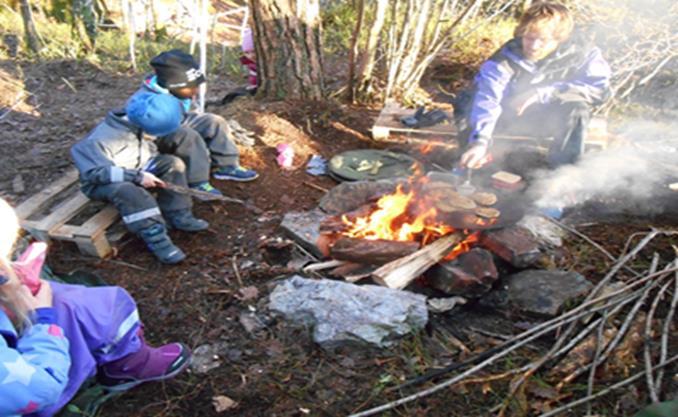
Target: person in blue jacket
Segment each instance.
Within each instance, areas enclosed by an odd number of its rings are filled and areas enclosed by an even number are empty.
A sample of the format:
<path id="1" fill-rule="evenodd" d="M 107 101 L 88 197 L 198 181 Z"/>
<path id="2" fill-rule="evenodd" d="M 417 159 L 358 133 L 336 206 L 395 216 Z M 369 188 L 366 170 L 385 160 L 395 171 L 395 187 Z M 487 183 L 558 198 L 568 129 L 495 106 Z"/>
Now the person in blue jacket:
<path id="1" fill-rule="evenodd" d="M 575 162 L 583 150 L 586 128 L 593 106 L 601 104 L 609 97 L 611 71 L 599 48 L 590 45 L 579 32 L 575 31 L 571 13 L 565 5 L 549 2 L 539 2 L 528 8 L 521 18 L 512 38 L 484 63 L 475 77 L 472 92 L 460 95 L 455 107 L 455 119 L 468 139 L 468 147 L 461 157 L 461 165 L 473 169 L 479 168 L 488 162 L 493 136 L 502 133 L 554 138 L 547 157 L 550 166 L 554 167 Z"/>
<path id="2" fill-rule="evenodd" d="M 4 200 L 0 199 L 0 326 L 0 417 L 25 415 L 46 417 L 54 415 L 71 400 L 85 381 L 96 376 L 100 382 L 111 391 L 122 391 L 144 382 L 168 379 L 183 371 L 190 362 L 190 350 L 181 343 L 172 343 L 156 348 L 149 346 L 145 341 L 137 307 L 131 296 L 121 287 L 87 287 L 39 280 L 40 266 L 19 268 L 9 260 L 19 229 L 18 220 L 14 211 Z"/>

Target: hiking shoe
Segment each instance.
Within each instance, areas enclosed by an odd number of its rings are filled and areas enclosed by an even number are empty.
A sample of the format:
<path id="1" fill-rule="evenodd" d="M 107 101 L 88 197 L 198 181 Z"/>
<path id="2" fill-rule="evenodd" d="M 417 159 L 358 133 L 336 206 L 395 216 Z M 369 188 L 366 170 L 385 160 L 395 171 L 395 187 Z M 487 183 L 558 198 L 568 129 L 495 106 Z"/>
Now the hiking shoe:
<path id="1" fill-rule="evenodd" d="M 166 226 L 158 223 L 141 231 L 139 235 L 145 242 L 150 251 L 157 257 L 160 262 L 167 264 L 175 264 L 183 260 L 187 257 L 182 250 L 175 246 L 167 234 Z"/>
<path id="2" fill-rule="evenodd" d="M 197 183 L 189 185 L 190 188 L 199 191 L 206 192 L 213 195 L 217 196 L 221 196 L 223 195 L 219 190 L 212 186 L 209 182 L 205 181 L 203 182 Z"/>
<path id="3" fill-rule="evenodd" d="M 222 180 L 229 180 L 243 182 L 251 181 L 256 179 L 259 175 L 256 171 L 244 168 L 240 166 L 225 166 L 219 168 L 213 172 L 212 176 L 217 179 Z"/>
<path id="4" fill-rule="evenodd" d="M 106 364 L 101 367 L 98 374 L 99 379 L 102 385 L 106 386 L 109 391 L 124 391 L 145 382 L 166 380 L 172 378 L 184 370 L 190 364 L 191 356 L 190 349 L 181 343 L 172 343 L 155 348 L 151 347 L 142 339 L 142 346 L 138 351 L 115 361 Z"/>
<path id="5" fill-rule="evenodd" d="M 194 217 L 190 210 L 186 209 L 187 210 L 178 210 L 165 213 L 165 217 L 170 228 L 190 232 L 195 232 L 205 230 L 209 227 L 209 223 L 207 221 Z"/>
<path id="6" fill-rule="evenodd" d="M 538 209 L 539 213 L 546 217 L 553 218 L 551 219 L 558 220 L 563 216 L 564 212 L 563 208 L 559 207 L 551 206 L 547 206 L 549 207 L 542 207 Z"/>

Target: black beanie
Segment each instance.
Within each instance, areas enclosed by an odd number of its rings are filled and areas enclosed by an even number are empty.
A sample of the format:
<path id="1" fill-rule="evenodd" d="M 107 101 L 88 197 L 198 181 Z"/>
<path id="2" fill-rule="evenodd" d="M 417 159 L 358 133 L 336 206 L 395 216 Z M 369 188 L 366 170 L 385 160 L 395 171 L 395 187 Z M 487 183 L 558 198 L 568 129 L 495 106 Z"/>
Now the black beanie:
<path id="1" fill-rule="evenodd" d="M 177 49 L 173 49 L 162 53 L 151 60 L 150 64 L 154 69 L 158 79 L 158 83 L 162 88 L 173 89 L 184 87 L 192 87 L 197 86 L 205 81 L 205 77 L 197 64 L 191 55 Z"/>

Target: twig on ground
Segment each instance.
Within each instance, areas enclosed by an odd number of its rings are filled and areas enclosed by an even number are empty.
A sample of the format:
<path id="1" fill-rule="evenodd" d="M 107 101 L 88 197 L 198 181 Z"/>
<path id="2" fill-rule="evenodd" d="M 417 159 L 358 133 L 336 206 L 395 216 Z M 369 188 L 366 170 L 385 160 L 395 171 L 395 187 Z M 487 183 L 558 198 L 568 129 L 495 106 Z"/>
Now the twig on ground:
<path id="1" fill-rule="evenodd" d="M 641 371 L 633 376 L 608 387 L 605 389 L 594 394 L 574 401 L 540 415 L 537 417 L 548 417 L 557 415 L 562 412 L 570 409 L 576 406 L 587 402 L 604 395 L 616 389 L 629 384 L 642 377 L 645 373 L 645 371 Z M 665 367 L 665 366 L 678 360 L 678 355 L 673 356 L 673 357 L 654 366 L 653 370 Z"/>
<path id="2" fill-rule="evenodd" d="M 349 415 L 349 417 L 365 417 L 388 410 L 417 399 L 427 396 L 452 385 L 471 375 L 522 346 L 539 337 L 553 331 L 566 323 L 578 320 L 594 312 L 607 309 L 619 302 L 624 301 L 628 298 L 635 298 L 638 292 L 619 300 L 614 300 L 602 306 L 595 306 L 595 303 L 612 298 L 624 292 L 629 288 L 640 283 L 645 283 L 654 276 L 648 276 L 624 289 L 612 293 L 589 301 L 559 316 L 518 335 L 513 339 L 498 347 L 499 352 L 489 357 L 479 364 L 456 376 L 420 392 L 380 406 L 358 413 Z M 472 360 L 467 362 L 453 365 L 454 370 L 466 365 Z M 487 356 L 482 354 L 479 356 Z"/>
<path id="3" fill-rule="evenodd" d="M 584 240 L 593 246 L 600 251 L 609 259 L 613 261 L 617 261 L 619 260 L 603 247 L 599 244 L 581 232 L 557 220 L 547 216 L 544 216 L 544 218 L 562 228 Z M 631 268 L 626 266 L 625 265 L 624 269 L 638 277 L 640 274 Z"/>
<path id="4" fill-rule="evenodd" d="M 590 373 L 589 374 L 587 390 L 587 395 L 592 395 L 595 378 L 595 372 L 600 359 L 601 350 L 604 338 L 604 329 L 608 319 L 608 311 L 607 309 L 603 311 L 603 315 L 596 335 L 596 342 L 593 360 L 592 360 Z M 590 402 L 587 411 L 587 415 L 591 415 L 592 409 L 591 411 Z"/>
<path id="5" fill-rule="evenodd" d="M 27 98 L 31 95 L 30 93 L 26 96 L 25 92 L 21 91 L 18 98 L 15 101 L 5 112 L 0 115 L 0 120 L 4 119 L 7 115 L 8 115 L 20 104 Z"/>
<path id="6" fill-rule="evenodd" d="M 108 259 L 104 259 L 104 261 L 124 266 L 134 269 L 147 272 L 148 271 L 150 271 L 148 269 L 137 265 L 122 261 L 118 260 Z"/>
<path id="7" fill-rule="evenodd" d="M 329 191 L 328 189 L 317 185 L 313 183 L 307 181 L 303 181 L 302 184 L 305 185 L 309 187 L 325 193 Z"/>
<path id="8" fill-rule="evenodd" d="M 305 255 L 309 257 L 311 259 L 318 261 L 318 257 L 311 253 L 302 246 L 296 242 L 293 242 L 296 248 Z"/>
<path id="9" fill-rule="evenodd" d="M 61 77 L 62 81 L 71 89 L 73 93 L 77 93 L 77 89 L 64 77 Z"/>
<path id="10" fill-rule="evenodd" d="M 652 365 L 651 348 L 650 344 L 652 339 L 652 321 L 658 305 L 664 294 L 672 283 L 673 282 L 668 282 L 661 287 L 652 303 L 646 318 L 644 337 L 644 350 L 643 355 L 646 368 L 646 380 L 650 397 L 653 402 L 659 402 L 659 393 L 657 392 L 652 373 Z"/>
<path id="11" fill-rule="evenodd" d="M 237 255 L 234 255 L 232 259 L 232 268 L 233 270 L 240 287 L 241 288 L 244 286 L 241 275 L 239 269 L 237 265 Z"/>
<path id="12" fill-rule="evenodd" d="M 668 342 L 669 334 L 678 301 L 678 273 L 676 271 L 674 281 L 674 291 L 670 307 L 665 320 L 664 321 L 661 338 L 660 362 L 665 361 L 668 353 Z M 661 393 L 661 387 L 664 374 L 664 370 L 662 367 L 658 372 L 655 384 L 656 389 L 658 393 Z M 675 265 L 678 261 L 674 261 Z"/>
<path id="13" fill-rule="evenodd" d="M 645 300 L 653 288 L 657 286 L 665 276 L 648 283 L 642 291 L 642 295 L 636 302 L 628 314 L 624 322 L 613 339 L 609 342 L 600 358 L 601 363 L 606 360 L 609 355 L 616 347 L 626 334 L 627 331 L 641 306 L 644 304 Z M 561 390 L 564 385 L 572 381 L 591 368 L 591 363 L 580 367 L 561 381 L 556 388 L 557 390 Z M 664 274 L 667 271 L 662 271 L 648 276 L 652 276 Z"/>
<path id="14" fill-rule="evenodd" d="M 347 261 L 334 260 L 328 260 L 330 261 L 321 262 L 308 265 L 301 270 L 304 272 L 308 272 L 324 270 L 333 268 L 344 265 L 350 262 Z"/>
<path id="15" fill-rule="evenodd" d="M 511 386 L 503 407 L 497 416 L 503 416 L 512 399 L 515 394 L 525 382 L 559 350 L 562 345 L 570 336 L 578 323 L 572 322 L 568 327 L 558 338 L 550 350 L 538 361 L 533 363 L 532 367 Z M 628 254 L 618 261 L 606 275 L 590 292 L 585 301 L 584 305 L 594 297 L 595 297 L 603 286 L 607 284 L 628 261 L 637 255 L 660 231 L 653 230 Z"/>
<path id="16" fill-rule="evenodd" d="M 472 331 L 485 336 L 505 341 L 510 340 L 514 337 L 512 336 L 506 335 L 493 332 L 482 329 L 475 327 L 471 326 L 468 328 Z M 526 345 L 525 347 L 532 350 L 538 350 L 538 348 L 532 345 Z"/>

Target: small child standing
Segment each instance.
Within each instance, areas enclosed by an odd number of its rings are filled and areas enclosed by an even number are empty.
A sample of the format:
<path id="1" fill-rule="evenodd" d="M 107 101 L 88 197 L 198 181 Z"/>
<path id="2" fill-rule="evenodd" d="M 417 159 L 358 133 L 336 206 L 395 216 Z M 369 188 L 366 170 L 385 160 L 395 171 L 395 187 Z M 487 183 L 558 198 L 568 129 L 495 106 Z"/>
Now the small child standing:
<path id="1" fill-rule="evenodd" d="M 223 105 L 227 105 L 239 97 L 256 94 L 258 87 L 258 78 L 256 56 L 252 31 L 249 27 L 243 30 L 241 36 L 241 48 L 242 54 L 239 60 L 241 64 L 243 72 L 247 81 L 246 86 L 240 86 L 233 90 L 228 92 L 222 99 L 220 103 Z"/>
<path id="2" fill-rule="evenodd" d="M 243 55 L 240 57 L 240 61 L 247 75 L 248 85 L 244 88 L 252 95 L 256 94 L 258 86 L 258 76 L 257 71 L 256 56 L 252 32 L 251 28 L 244 28 L 242 35 L 241 47 Z"/>
<path id="3" fill-rule="evenodd" d="M 191 355 L 189 349 L 181 343 L 174 343 L 155 348 L 148 345 L 144 339 L 136 303 L 124 289 L 115 286 L 94 288 L 45 281 L 38 278 L 41 265 L 24 265 L 20 268 L 15 268 L 9 259 L 19 230 L 19 223 L 15 212 L 4 199 L 0 199 L 0 324 L 0 416 L 29 415 L 43 417 L 53 416 L 71 400 L 86 380 L 96 376 L 109 391 L 123 391 L 141 383 L 172 378 L 189 366 Z M 31 291 L 25 282 L 38 283 Z M 38 263 L 44 258 L 36 257 Z"/>

